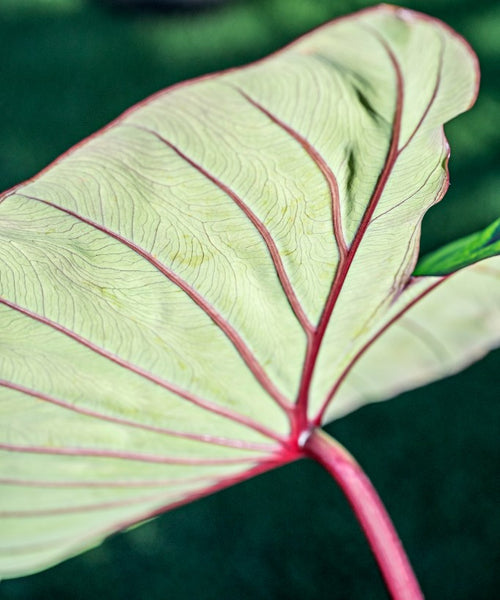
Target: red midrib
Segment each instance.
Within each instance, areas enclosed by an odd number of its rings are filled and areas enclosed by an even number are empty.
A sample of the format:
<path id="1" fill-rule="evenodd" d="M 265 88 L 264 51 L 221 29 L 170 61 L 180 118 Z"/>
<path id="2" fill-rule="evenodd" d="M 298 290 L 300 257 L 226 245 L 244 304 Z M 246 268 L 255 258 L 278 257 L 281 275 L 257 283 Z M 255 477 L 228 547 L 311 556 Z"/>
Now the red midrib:
<path id="1" fill-rule="evenodd" d="M 441 81 L 444 57 L 444 46 L 441 44 L 436 81 L 426 107 L 420 119 L 405 143 L 399 148 L 399 141 L 404 94 L 402 73 L 397 59 L 385 40 L 375 31 L 367 28 L 380 42 L 384 47 L 390 59 L 396 73 L 397 89 L 397 102 L 393 127 L 393 135 L 385 166 L 371 200 L 374 206 L 369 206 L 354 241 L 352 251 L 354 246 L 358 247 L 368 226 L 372 221 L 371 217 L 378 203 L 380 196 L 397 159 L 412 141 L 428 115 L 437 97 Z M 356 363 L 371 345 L 395 322 L 446 278 L 443 278 L 407 305 L 394 317 L 368 340 L 354 356 L 329 391 L 318 412 L 312 421 L 312 427 L 321 425 L 326 410 L 341 385 Z M 340 287 L 342 286 L 349 267 L 348 265 Z M 429 176 L 418 191 L 428 182 Z M 442 187 L 439 196 L 441 197 L 444 192 Z M 340 295 L 340 289 L 336 296 Z M 358 234 L 362 231 L 358 239 Z"/>
<path id="2" fill-rule="evenodd" d="M 352 243 L 345 254 L 340 254 L 339 261 L 325 305 L 316 329 L 309 340 L 296 405 L 294 433 L 296 437 L 296 444 L 300 445 L 298 436 L 305 432 L 310 431 L 316 424 L 308 418 L 309 394 L 317 359 L 325 333 L 337 301 L 358 249 L 369 225 L 372 217 L 400 152 L 398 148 L 399 143 L 404 95 L 402 74 L 399 63 L 391 49 L 385 41 L 377 35 L 378 39 L 385 49 L 393 66 L 396 76 L 396 87 L 397 93 L 390 145 L 385 162 L 367 207 Z"/>

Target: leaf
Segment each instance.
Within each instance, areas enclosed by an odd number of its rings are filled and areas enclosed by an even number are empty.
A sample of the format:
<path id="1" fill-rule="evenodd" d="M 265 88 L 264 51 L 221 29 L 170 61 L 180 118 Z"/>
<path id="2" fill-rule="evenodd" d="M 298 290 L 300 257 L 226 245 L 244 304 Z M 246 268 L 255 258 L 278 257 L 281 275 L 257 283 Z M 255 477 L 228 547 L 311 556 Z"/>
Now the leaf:
<path id="1" fill-rule="evenodd" d="M 386 338 L 377 334 L 411 295 L 432 287 L 434 279 L 409 280 L 417 259 L 420 224 L 426 209 L 440 199 L 446 190 L 448 149 L 441 124 L 471 106 L 477 91 L 478 70 L 475 56 L 463 40 L 442 23 L 404 9 L 380 6 L 328 24 L 267 59 L 249 66 L 177 85 L 145 101 L 69 152 L 35 178 L 5 193 L 0 202 L 1 351 L 0 574 L 7 578 L 40 570 L 98 543 L 109 534 L 155 514 L 303 456 L 302 444 L 312 426 L 335 414 L 339 402 L 330 402 L 340 383 L 373 341 L 382 348 Z M 425 380 L 442 375 L 499 342 L 498 327 L 488 335 L 475 326 L 476 298 L 470 295 L 471 324 L 468 335 L 476 346 L 458 343 L 459 360 L 429 366 Z M 461 279 L 458 274 L 428 295 L 430 299 Z M 389 395 L 404 385 L 382 381 L 379 386 Z M 412 366 L 405 362 L 404 378 L 412 384 Z M 353 404 L 371 400 L 363 390 Z M 463 300 L 450 292 L 450 305 Z"/>
<path id="2" fill-rule="evenodd" d="M 450 274 L 457 270 L 486 258 L 500 254 L 500 219 L 498 219 L 482 231 L 477 232 L 451 243 L 440 249 L 424 257 L 419 261 L 415 270 L 414 275 L 443 275 Z"/>

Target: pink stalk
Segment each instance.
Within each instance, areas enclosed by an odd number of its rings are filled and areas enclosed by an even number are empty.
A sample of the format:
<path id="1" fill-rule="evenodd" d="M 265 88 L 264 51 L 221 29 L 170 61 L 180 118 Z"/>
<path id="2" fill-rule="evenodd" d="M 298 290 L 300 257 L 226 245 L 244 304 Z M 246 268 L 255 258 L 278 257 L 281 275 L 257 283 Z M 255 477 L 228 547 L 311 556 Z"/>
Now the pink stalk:
<path id="1" fill-rule="evenodd" d="M 359 465 L 346 449 L 322 430 L 315 428 L 305 443 L 304 451 L 308 456 L 316 460 L 331 474 L 343 491 L 355 514 L 374 554 L 388 589 L 393 600 L 423 600 L 423 594 L 392 522 L 381 500 L 372 484 Z"/>

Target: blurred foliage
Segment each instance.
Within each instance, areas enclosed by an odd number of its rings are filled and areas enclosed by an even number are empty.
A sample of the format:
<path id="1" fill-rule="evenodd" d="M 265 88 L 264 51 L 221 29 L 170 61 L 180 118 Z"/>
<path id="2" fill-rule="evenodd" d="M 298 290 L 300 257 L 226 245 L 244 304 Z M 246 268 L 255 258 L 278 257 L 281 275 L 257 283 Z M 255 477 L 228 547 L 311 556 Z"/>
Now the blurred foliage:
<path id="1" fill-rule="evenodd" d="M 371 4 L 363 0 L 233 0 L 209 10 L 155 12 L 112 9 L 102 0 L 0 0 L 1 91 L 0 96 L 0 189 L 5 189 L 34 174 L 69 147 L 102 126 L 144 97 L 177 81 L 258 59 L 326 20 Z M 116 536 L 97 549 L 40 574 L 0 583 L 0 599 L 56 600 L 97 598 L 172 599 L 292 599 L 367 600 L 387 597 L 366 544 L 342 496 L 325 473 L 314 464 L 302 461 L 171 512 L 125 535 Z M 500 588 L 500 517 L 498 367 L 498 351 L 460 375 L 402 396 L 397 400 L 365 408 L 329 427 L 329 431 L 349 448 L 369 473 L 392 515 L 429 600 L 495 600 Z M 444 201 L 431 210 L 423 225 L 424 252 L 480 228 L 498 217 L 500 177 L 499 169 L 500 6 L 496 0 L 412 0 L 406 6 L 443 19 L 468 39 L 480 57 L 483 79 L 477 107 L 446 127 L 453 154 L 450 165 L 452 185 Z"/>

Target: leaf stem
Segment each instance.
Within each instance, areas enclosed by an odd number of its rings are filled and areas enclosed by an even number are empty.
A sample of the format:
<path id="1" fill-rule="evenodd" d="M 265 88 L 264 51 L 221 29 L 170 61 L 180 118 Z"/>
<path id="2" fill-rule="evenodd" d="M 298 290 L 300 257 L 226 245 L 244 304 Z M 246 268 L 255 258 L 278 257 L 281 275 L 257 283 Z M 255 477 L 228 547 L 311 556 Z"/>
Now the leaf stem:
<path id="1" fill-rule="evenodd" d="M 389 592 L 394 600 L 423 600 L 423 596 L 406 554 L 392 522 L 380 498 L 372 484 L 359 465 L 345 448 L 321 429 L 315 427 L 305 443 L 303 449 L 306 455 L 320 463 L 332 476 L 342 489 L 354 512 L 373 552 Z"/>

